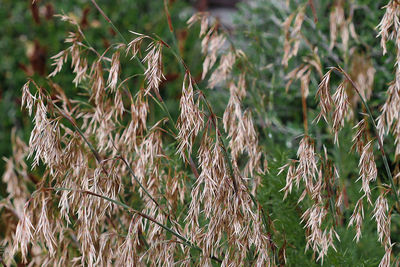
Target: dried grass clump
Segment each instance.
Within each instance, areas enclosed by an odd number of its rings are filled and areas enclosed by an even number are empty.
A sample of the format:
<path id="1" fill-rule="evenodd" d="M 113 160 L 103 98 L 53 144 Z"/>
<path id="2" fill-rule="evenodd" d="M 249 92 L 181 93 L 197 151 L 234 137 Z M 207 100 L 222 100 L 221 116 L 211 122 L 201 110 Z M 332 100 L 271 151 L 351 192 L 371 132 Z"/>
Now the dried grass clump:
<path id="1" fill-rule="evenodd" d="M 264 153 L 260 147 L 258 132 L 251 109 L 244 104 L 250 94 L 245 65 L 250 63 L 245 53 L 236 48 L 217 20 L 212 23 L 207 13 L 197 13 L 188 20 L 188 27 L 200 22 L 202 73 L 197 80 L 175 46 L 167 43 L 159 37 L 131 31 L 132 41 L 126 40 L 96 2 L 91 2 L 122 38 L 122 43 L 111 44 L 104 52 L 97 51 L 88 42 L 78 22 L 65 14 L 60 18 L 72 24 L 75 30 L 65 40 L 67 48 L 52 57 L 54 69 L 45 85 L 31 79 L 22 87 L 22 105 L 32 117 L 33 127 L 28 145 L 13 134 L 13 157 L 5 160 L 7 168 L 2 180 L 7 184 L 8 198 L 0 204 L 6 211 L 11 226 L 2 243 L 5 247 L 5 262 L 10 265 L 15 255 L 21 256 L 22 261 L 31 265 L 146 266 L 214 266 L 279 266 L 292 263 L 286 260 L 286 242 L 278 249 L 276 237 L 286 235 L 274 229 L 274 221 L 257 199 L 262 177 L 268 172 Z M 292 68 L 286 76 L 286 93 L 299 80 L 304 131 L 295 156 L 279 169 L 278 175 L 286 173 L 286 182 L 282 189 L 283 201 L 288 201 L 296 189 L 300 192 L 295 199 L 299 223 L 305 230 L 305 250 L 312 250 L 313 259 L 323 265 L 331 250 L 336 251 L 340 240 L 338 226 L 354 227 L 356 244 L 362 237 L 366 217 L 376 222 L 377 239 L 386 251 L 379 266 L 389 266 L 393 262 L 391 234 L 392 213 L 398 211 L 398 191 L 383 144 L 385 135 L 391 130 L 395 138 L 395 159 L 400 151 L 399 97 L 400 85 L 398 22 L 399 5 L 397 1 L 389 1 L 382 21 L 378 26 L 383 52 L 387 53 L 386 42 L 393 38 L 396 43 L 396 77 L 389 86 L 386 100 L 376 121 L 367 102 L 372 95 L 375 70 L 368 55 L 354 52 L 349 46 L 350 38 L 357 40 L 353 22 L 353 5 L 339 0 L 333 2 L 330 12 L 330 40 L 322 48 L 331 51 L 338 48 L 350 67 L 349 74 L 341 67 L 332 67 L 324 74 L 324 62 L 318 47 L 311 44 L 301 32 L 310 6 L 316 23 L 317 19 L 313 1 L 306 1 L 297 7 L 282 24 L 284 35 L 281 65 Z M 339 163 L 332 160 L 332 150 L 338 149 L 346 125 L 350 125 L 354 132 L 351 146 L 343 148 L 358 160 L 354 183 L 358 192 L 350 210 Z M 179 78 L 182 82 L 178 116 L 174 119 L 162 95 L 162 84 L 165 79 L 163 65 L 165 53 L 171 53 L 182 68 Z M 70 59 L 74 79 L 72 83 L 82 91 L 72 99 L 53 79 Z M 228 96 L 222 114 L 217 114 L 207 93 L 216 91 L 223 92 Z M 308 125 L 308 97 L 314 93 L 319 104 L 313 125 Z M 312 129 L 318 123 L 325 123 L 329 137 L 317 140 Z M 296 67 L 289 64 L 299 53 L 304 42 L 309 52 Z M 138 73 L 124 73 L 126 64 L 137 65 Z M 25 159 L 32 161 L 31 166 L 41 177 L 30 174 Z M 172 37 L 174 32 L 165 0 L 166 13 Z M 32 181 L 35 187 L 32 195 L 25 182 Z M 378 160 L 382 161 L 386 174 L 380 174 Z M 317 88 L 312 88 L 312 81 L 316 76 L 320 81 Z M 381 182 L 382 175 L 387 175 L 389 185 Z M 201 89 L 200 82 L 211 90 Z M 373 214 L 363 213 L 369 207 Z M 162 112 L 161 118 L 152 115 Z M 380 159 L 374 154 L 377 147 Z"/>
<path id="2" fill-rule="evenodd" d="M 15 232 L 8 235 L 6 259 L 8 263 L 19 250 L 25 263 L 58 265 L 73 264 L 95 266 L 192 265 L 194 255 L 198 255 L 199 265 L 211 265 L 215 262 L 227 266 L 239 266 L 248 260 L 257 266 L 275 265 L 274 246 L 266 221 L 264 212 L 254 195 L 257 189 L 263 169 L 256 131 L 249 110 L 242 110 L 241 102 L 246 96 L 246 81 L 244 72 L 238 77 L 230 73 L 236 61 L 245 58 L 244 53 L 227 44 L 225 33 L 218 29 L 218 23 L 209 25 L 206 14 L 196 14 L 188 22 L 201 21 L 202 51 L 205 57 L 202 78 L 207 80 L 210 88 L 227 85 L 230 98 L 221 123 L 206 96 L 193 78 L 190 70 L 176 51 L 161 39 L 133 32 L 136 37 L 130 42 L 113 44 L 102 53 L 90 46 L 78 24 L 66 15 L 60 17 L 74 26 L 76 31 L 69 34 L 65 42 L 70 46 L 53 57 L 55 67 L 49 78 L 56 76 L 70 58 L 72 71 L 75 75 L 74 84 L 85 89 L 80 99 L 68 98 L 62 88 L 51 80 L 47 85 L 39 85 L 31 79 L 24 85 L 22 105 L 33 118 L 33 128 L 28 148 L 16 138 L 14 158 L 7 160 L 9 166 L 3 180 L 9 183 L 9 197 L 21 201 L 9 207 L 20 219 Z M 159 92 L 163 78 L 163 50 L 171 50 L 183 67 L 179 118 L 174 122 Z M 23 162 L 25 156 L 32 159 L 32 168 L 41 167 L 45 170 L 32 195 L 16 181 L 14 169 L 26 175 L 27 167 Z M 135 59 L 143 72 L 123 79 L 124 65 L 122 60 L 125 56 L 129 59 Z M 164 112 L 164 118 L 154 123 L 148 120 L 155 104 Z M 144 77 L 140 83 L 129 83 L 130 79 Z M 99 6 L 95 5 L 108 21 Z M 137 202 L 132 206 L 125 204 Z"/>

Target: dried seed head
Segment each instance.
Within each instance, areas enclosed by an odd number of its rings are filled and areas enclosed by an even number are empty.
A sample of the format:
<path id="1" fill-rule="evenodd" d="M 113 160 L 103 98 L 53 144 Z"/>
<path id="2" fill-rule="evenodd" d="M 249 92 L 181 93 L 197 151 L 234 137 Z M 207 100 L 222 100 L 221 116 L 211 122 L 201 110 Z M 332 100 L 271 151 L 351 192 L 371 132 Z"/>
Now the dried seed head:
<path id="1" fill-rule="evenodd" d="M 45 243 L 47 247 L 49 250 L 50 256 L 54 256 L 55 255 L 55 251 L 56 241 L 54 236 L 52 227 L 48 216 L 47 207 L 47 200 L 44 194 L 40 194 L 42 195 L 41 207 L 41 211 L 39 216 L 39 220 L 36 227 L 35 234 L 36 235 L 40 234 L 40 235 L 44 237 Z"/>
<path id="2" fill-rule="evenodd" d="M 400 117 L 398 108 L 400 104 L 400 88 L 396 82 L 392 82 L 389 87 L 387 91 L 387 97 L 385 103 L 381 108 L 381 113 L 377 119 L 377 128 L 379 132 L 380 138 L 382 139 L 384 135 L 388 133 L 390 129 L 391 129 L 395 138 L 396 149 L 395 154 L 396 156 L 400 155 Z"/>
<path id="3" fill-rule="evenodd" d="M 361 155 L 362 152 L 365 145 L 365 141 L 367 137 L 366 132 L 367 127 L 367 123 L 365 119 L 363 119 L 359 121 L 356 126 L 353 127 L 353 129 L 357 129 L 356 134 L 354 135 L 352 140 L 353 144 L 351 149 L 354 150 Z"/>
<path id="4" fill-rule="evenodd" d="M 354 238 L 358 244 L 360 238 L 362 234 L 362 232 L 361 230 L 364 218 L 363 199 L 363 197 L 361 197 L 357 202 L 353 212 L 350 218 L 350 220 L 348 226 L 349 227 L 354 225 L 356 229 L 356 234 Z"/>
<path id="5" fill-rule="evenodd" d="M 209 13 L 207 12 L 198 12 L 194 14 L 189 19 L 187 22 L 189 28 L 193 26 L 196 22 L 201 21 L 200 25 L 201 27 L 200 33 L 199 35 L 200 37 L 204 35 L 207 31 L 209 18 Z"/>
<path id="6" fill-rule="evenodd" d="M 304 136 L 300 142 L 299 147 L 297 153 L 299 160 L 298 165 L 296 170 L 297 178 L 296 182 L 298 185 L 301 178 L 311 193 L 313 190 L 313 181 L 318 173 L 317 160 L 314 149 L 314 142 L 309 136 Z"/>
<path id="7" fill-rule="evenodd" d="M 118 80 L 118 78 L 120 70 L 120 63 L 119 59 L 120 55 L 120 52 L 117 50 L 113 55 L 112 57 L 111 66 L 109 73 L 108 79 L 107 81 L 108 85 L 111 89 L 111 91 L 115 91 Z"/>
<path id="8" fill-rule="evenodd" d="M 55 68 L 52 73 L 49 74 L 48 77 L 53 77 L 58 73 L 60 72 L 62 68 L 64 63 L 66 62 L 68 58 L 68 54 L 67 50 L 63 50 L 57 54 L 51 57 L 51 58 L 54 62 L 50 65 L 55 66 Z"/>
<path id="9" fill-rule="evenodd" d="M 126 56 L 130 51 L 132 54 L 131 60 L 132 59 L 137 56 L 137 54 L 140 50 L 143 40 L 147 38 L 151 39 L 151 38 L 145 35 L 131 31 L 130 32 L 136 35 L 138 35 L 138 37 L 137 37 L 130 42 L 129 43 L 126 49 Z"/>
<path id="10" fill-rule="evenodd" d="M 390 244 L 385 244 L 385 253 L 378 267 L 389 267 L 391 266 L 390 262 L 392 250 L 392 248 L 394 244 L 388 243 Z"/>
<path id="11" fill-rule="evenodd" d="M 249 175 L 254 178 L 257 185 L 259 178 L 255 173 L 262 173 L 261 166 L 261 153 L 258 146 L 258 139 L 253 122 L 250 110 L 247 110 L 243 113 L 241 109 L 241 105 L 240 98 L 245 94 L 238 87 L 244 87 L 240 79 L 237 87 L 232 81 L 230 84 L 230 99 L 223 116 L 223 122 L 225 131 L 228 132 L 229 142 L 229 146 L 235 165 L 237 162 L 239 157 L 242 153 L 247 152 L 248 158 L 243 174 L 246 178 Z M 254 177 L 255 174 L 258 177 Z"/>
<path id="12" fill-rule="evenodd" d="M 103 99 L 105 87 L 105 83 L 103 75 L 103 69 L 102 65 L 101 60 L 97 60 L 92 66 L 91 75 L 91 85 L 92 83 L 91 92 L 91 99 L 95 100 L 96 105 L 101 105 Z"/>
<path id="13" fill-rule="evenodd" d="M 357 40 L 358 38 L 355 32 L 354 25 L 352 22 L 352 10 L 347 18 L 345 16 L 344 7 L 345 1 L 337 0 L 335 4 L 330 13 L 330 44 L 329 49 L 332 50 L 336 43 L 337 36 L 340 34 L 341 39 L 342 43 L 341 49 L 344 51 L 348 51 L 348 47 L 349 35 L 351 34 L 352 37 Z M 350 7 L 351 9 L 354 7 Z"/>
<path id="14" fill-rule="evenodd" d="M 33 118 L 34 126 L 29 141 L 29 153 L 28 158 L 35 154 L 32 164 L 32 169 L 39 164 L 39 160 L 42 160 L 44 164 L 48 165 L 52 174 L 58 167 L 59 169 L 60 165 L 62 154 L 60 146 L 60 134 L 59 125 L 58 121 L 52 121 L 47 118 L 47 109 L 42 99 L 40 97 L 36 102 L 36 111 L 34 119 Z"/>
<path id="15" fill-rule="evenodd" d="M 395 137 L 396 149 L 395 156 L 400 155 L 400 127 L 398 107 L 400 102 L 400 67 L 398 63 L 400 60 L 399 40 L 398 35 L 400 28 L 398 21 L 400 16 L 399 3 L 397 0 L 391 0 L 385 7 L 386 9 L 385 14 L 377 27 L 379 31 L 378 37 L 381 37 L 381 45 L 383 49 L 383 54 L 387 53 L 386 43 L 390 40 L 395 40 L 396 54 L 396 66 L 395 79 L 389 86 L 387 93 L 387 98 L 385 103 L 381 109 L 381 114 L 378 118 L 377 126 L 381 139 L 391 128 Z"/>
<path id="16" fill-rule="evenodd" d="M 345 85 L 346 81 L 343 81 L 338 87 L 336 91 L 333 96 L 333 100 L 335 107 L 335 109 L 333 113 L 333 125 L 334 139 L 336 144 L 340 143 L 339 142 L 338 139 L 338 135 L 339 131 L 343 128 L 344 122 L 345 119 L 348 112 L 349 107 L 348 96 L 346 92 Z"/>
<path id="17" fill-rule="evenodd" d="M 73 44 L 69 49 L 71 56 L 72 61 L 71 62 L 71 66 L 73 69 L 73 73 L 77 74 L 76 75 L 73 81 L 76 87 L 81 81 L 86 79 L 87 78 L 87 74 L 86 74 L 88 66 L 87 65 L 87 59 L 81 57 L 81 52 L 78 45 L 74 42 Z"/>
<path id="18" fill-rule="evenodd" d="M 33 239 L 33 235 L 32 231 L 34 231 L 35 230 L 30 220 L 31 214 L 27 211 L 29 203 L 26 203 L 24 209 L 24 213 L 18 224 L 17 229 L 15 235 L 15 241 L 13 251 L 13 255 L 17 251 L 20 246 L 23 261 L 27 263 L 27 257 L 28 245 Z"/>
<path id="19" fill-rule="evenodd" d="M 311 208 L 307 209 L 302 216 L 302 222 L 306 221 L 305 227 L 308 229 L 309 233 L 307 236 L 307 250 L 310 246 L 318 255 L 317 261 L 321 259 L 321 263 L 323 263 L 324 258 L 327 254 L 329 247 L 331 247 L 336 250 L 333 242 L 335 237 L 340 240 L 338 235 L 332 227 L 329 231 L 322 229 L 322 223 L 328 212 L 325 208 L 318 204 L 314 204 Z"/>
<path id="20" fill-rule="evenodd" d="M 226 38 L 223 34 L 219 34 L 211 29 L 203 39 L 201 44 L 202 46 L 202 53 L 206 55 L 206 56 L 203 62 L 203 67 L 202 78 L 203 80 L 206 76 L 208 72 L 214 65 L 217 59 L 217 55 L 218 51 L 220 51 L 224 45 L 226 40 Z"/>
<path id="21" fill-rule="evenodd" d="M 290 163 L 286 164 L 283 166 L 279 168 L 278 177 L 287 167 L 286 183 L 285 187 L 280 190 L 285 192 L 283 200 L 284 199 L 286 199 L 287 195 L 291 193 L 293 185 L 293 182 L 296 181 L 297 177 L 296 170 L 296 161 L 292 160 L 291 159 Z"/>
<path id="22" fill-rule="evenodd" d="M 369 100 L 372 94 L 373 88 L 374 78 L 376 70 L 373 66 L 371 58 L 368 57 L 364 54 L 360 53 L 356 53 L 352 56 L 351 63 L 351 71 L 349 75 L 355 83 L 363 99 Z M 360 100 L 358 94 L 354 93 L 353 94 L 349 93 L 349 97 L 351 98 L 351 102 L 355 110 L 357 104 Z M 354 90 L 350 90 L 350 92 L 354 92 Z"/>
<path id="23" fill-rule="evenodd" d="M 24 107 L 28 110 L 28 113 L 30 117 L 32 114 L 33 106 L 35 102 L 36 98 L 31 94 L 29 89 L 30 81 L 29 79 L 28 82 L 24 84 L 23 88 L 22 89 L 22 99 L 21 108 Z"/>
<path id="24" fill-rule="evenodd" d="M 400 16 L 399 5 L 398 1 L 394 0 L 391 0 L 384 8 L 386 9 L 385 13 L 381 21 L 378 25 L 377 27 L 379 31 L 377 37 L 381 37 L 381 46 L 383 50 L 383 54 L 386 54 L 387 50 L 386 45 L 387 41 L 395 38 L 400 29 L 400 26 L 398 22 Z M 395 41 L 398 42 L 398 40 Z"/>
<path id="25" fill-rule="evenodd" d="M 301 29 L 305 16 L 305 4 L 304 6 L 294 13 L 293 13 L 287 18 L 283 24 L 285 34 L 284 51 L 284 55 L 282 59 L 282 64 L 287 67 L 289 59 L 297 55 L 299 49 L 300 43 L 301 37 L 302 39 L 301 33 Z M 293 30 L 290 33 L 290 27 L 294 18 Z M 294 19 L 295 14 L 296 16 Z"/>
<path id="26" fill-rule="evenodd" d="M 186 72 L 183 82 L 182 91 L 182 95 L 180 101 L 180 108 L 181 112 L 177 122 L 177 129 L 179 129 L 178 137 L 179 143 L 177 153 L 180 153 L 182 158 L 185 158 L 186 149 L 189 155 L 190 155 L 192 151 L 192 144 L 195 138 L 203 127 L 203 117 L 202 112 L 199 107 L 199 102 L 195 103 L 193 90 L 192 83 L 192 78 L 190 74 Z M 188 80 L 188 85 L 186 85 Z"/>
<path id="27" fill-rule="evenodd" d="M 378 240 L 383 244 L 389 242 L 390 244 L 390 215 L 386 214 L 388 213 L 388 206 L 387 199 L 381 194 L 377 199 L 375 203 L 375 206 L 373 212 L 373 218 L 375 218 L 377 225 Z"/>
<path id="28" fill-rule="evenodd" d="M 230 74 L 233 66 L 235 62 L 235 54 L 231 52 L 228 53 L 223 55 L 222 55 L 220 60 L 220 64 L 217 69 L 213 72 L 208 82 L 208 87 L 212 89 L 213 88 L 217 85 L 226 80 Z"/>
<path id="29" fill-rule="evenodd" d="M 147 62 L 147 68 L 145 72 L 145 77 L 147 82 L 147 86 L 145 94 L 149 93 L 151 89 L 157 92 L 159 91 L 159 86 L 161 82 L 165 78 L 162 72 L 162 43 L 154 41 L 147 47 L 147 54 L 143 61 L 143 62 Z"/>
<path id="30" fill-rule="evenodd" d="M 332 108 L 333 102 L 332 95 L 331 97 L 329 85 L 330 77 L 332 70 L 329 70 L 323 77 L 319 85 L 318 90 L 316 94 L 316 96 L 319 100 L 320 112 L 316 119 L 317 123 L 322 117 L 324 118 L 327 123 L 328 121 L 327 117 Z"/>
<path id="31" fill-rule="evenodd" d="M 367 197 L 368 202 L 372 205 L 370 194 L 370 192 L 369 183 L 375 181 L 377 177 L 377 169 L 371 145 L 372 141 L 372 140 L 366 144 L 363 148 L 361 154 L 359 164 L 359 170 L 360 176 L 358 180 L 361 179 L 362 183 L 362 189 Z"/>

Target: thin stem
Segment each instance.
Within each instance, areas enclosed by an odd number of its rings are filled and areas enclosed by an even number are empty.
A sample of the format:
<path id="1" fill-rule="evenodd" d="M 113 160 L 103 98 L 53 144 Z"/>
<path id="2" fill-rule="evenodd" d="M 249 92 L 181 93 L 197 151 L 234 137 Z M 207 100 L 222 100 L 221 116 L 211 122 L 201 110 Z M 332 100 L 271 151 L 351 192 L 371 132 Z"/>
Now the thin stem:
<path id="1" fill-rule="evenodd" d="M 141 183 L 134 173 L 128 162 L 121 156 L 119 154 L 118 158 L 122 160 L 123 162 L 127 167 L 131 175 L 139 185 L 140 187 L 153 202 L 159 207 L 160 207 L 160 205 L 152 196 Z"/>
<path id="2" fill-rule="evenodd" d="M 121 33 L 118 29 L 108 17 L 96 2 L 95 0 L 91 0 L 92 3 L 100 13 L 105 19 L 112 27 L 115 32 L 122 38 L 127 45 L 128 42 L 124 36 Z"/>
<path id="3" fill-rule="evenodd" d="M 121 38 L 126 45 L 128 45 L 128 41 L 127 40 L 118 29 L 104 12 L 101 8 L 96 2 L 95 0 L 91 0 L 92 3 L 95 7 L 109 24 L 110 24 L 113 29 Z M 135 57 L 135 60 L 139 63 L 140 67 L 144 70 L 146 70 L 146 68 L 143 63 L 142 63 L 138 57 Z"/>

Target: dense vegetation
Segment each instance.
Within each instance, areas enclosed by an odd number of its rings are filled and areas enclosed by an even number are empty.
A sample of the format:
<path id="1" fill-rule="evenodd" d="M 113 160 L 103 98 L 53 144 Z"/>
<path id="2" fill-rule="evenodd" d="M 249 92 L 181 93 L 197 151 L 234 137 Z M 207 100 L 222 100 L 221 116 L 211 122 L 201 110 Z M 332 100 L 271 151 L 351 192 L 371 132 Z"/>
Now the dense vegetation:
<path id="1" fill-rule="evenodd" d="M 197 13 L 185 1 L 38 1 L 34 3 L 3 0 L 0 18 L 13 26 L 1 28 L 0 46 L 4 55 L 0 65 L 1 113 L 0 150 L 5 157 L 0 169 L 4 173 L 0 194 L 0 245 L 4 248 L 3 263 L 14 267 L 21 263 L 65 265 L 151 265 L 308 266 L 397 266 L 399 262 L 399 191 L 400 115 L 399 26 L 400 6 L 395 0 L 386 3 L 370 0 L 275 1 L 259 0 L 238 4 L 234 25 L 224 25 L 207 13 Z"/>

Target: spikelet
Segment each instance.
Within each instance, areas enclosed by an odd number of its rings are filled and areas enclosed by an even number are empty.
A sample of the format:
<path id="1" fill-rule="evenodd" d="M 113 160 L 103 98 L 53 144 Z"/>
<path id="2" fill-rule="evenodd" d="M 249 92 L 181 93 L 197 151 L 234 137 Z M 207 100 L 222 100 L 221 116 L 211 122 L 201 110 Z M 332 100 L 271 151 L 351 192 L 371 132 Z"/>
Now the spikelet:
<path id="1" fill-rule="evenodd" d="M 379 267 L 388 267 L 392 265 L 390 265 L 390 261 L 392 250 L 392 248 L 394 244 L 386 244 L 385 247 L 385 253 L 379 265 Z"/>
<path id="2" fill-rule="evenodd" d="M 377 169 L 376 164 L 374 158 L 372 147 L 372 140 L 367 142 L 366 143 L 367 138 L 366 129 L 367 124 L 364 118 L 353 128 L 358 130 L 357 131 L 353 138 L 353 144 L 352 149 L 356 151 L 360 155 L 359 166 L 359 172 L 360 176 L 357 181 L 361 179 L 362 183 L 362 190 L 367 198 L 367 200 L 372 206 L 369 184 L 377 179 Z"/>
<path id="3" fill-rule="evenodd" d="M 26 203 L 24 210 L 23 216 L 22 217 L 18 224 L 16 232 L 15 237 L 14 249 L 13 254 L 20 248 L 21 250 L 22 258 L 25 263 L 27 261 L 27 257 L 28 244 L 33 240 L 33 236 L 34 226 L 33 226 L 30 218 L 31 216 L 27 209 L 28 203 Z"/>
<path id="4" fill-rule="evenodd" d="M 49 75 L 49 77 L 53 77 L 62 70 L 63 64 L 67 61 L 68 57 L 68 54 L 66 50 L 62 50 L 64 51 L 61 51 L 57 54 L 51 57 L 51 58 L 54 62 L 53 61 L 52 66 L 55 66 L 55 69 Z"/>
<path id="5" fill-rule="evenodd" d="M 311 208 L 307 209 L 302 216 L 302 222 L 305 221 L 305 225 L 309 230 L 310 233 L 307 237 L 307 244 L 306 249 L 310 247 L 319 254 L 317 260 L 321 260 L 322 265 L 324 258 L 327 254 L 329 247 L 332 247 L 336 252 L 336 249 L 333 242 L 335 237 L 340 240 L 338 235 L 335 230 L 331 227 L 328 232 L 327 229 L 322 230 L 321 226 L 324 219 L 327 215 L 327 210 L 318 204 L 314 204 Z"/>
<path id="6" fill-rule="evenodd" d="M 312 139 L 308 136 L 304 136 L 300 142 L 298 150 L 297 155 L 299 159 L 298 164 L 296 171 L 297 175 L 296 180 L 296 184 L 298 185 L 301 179 L 302 179 L 306 187 L 312 192 L 313 190 L 313 180 L 315 179 L 318 172 L 317 162 L 317 158 L 314 149 L 314 143 Z"/>
<path id="7" fill-rule="evenodd" d="M 91 99 L 94 99 L 95 103 L 99 106 L 102 104 L 105 88 L 105 83 L 103 75 L 103 69 L 101 60 L 97 60 L 92 66 L 91 73 Z"/>
<path id="8" fill-rule="evenodd" d="M 394 0 L 390 0 L 388 4 L 384 7 L 386 10 L 384 15 L 377 27 L 379 31 L 377 37 L 381 37 L 381 46 L 383 50 L 383 54 L 387 54 L 387 50 L 386 45 L 387 41 L 395 38 L 395 34 L 399 29 L 399 25 L 395 22 L 398 20 L 399 14 L 399 10 L 398 8 L 399 4 L 398 2 Z"/>
<path id="9" fill-rule="evenodd" d="M 223 116 L 223 123 L 225 131 L 228 133 L 229 141 L 229 148 L 230 148 L 234 163 L 236 164 L 240 155 L 246 152 L 249 158 L 244 170 L 243 175 L 246 176 L 250 175 L 252 177 L 256 176 L 255 183 L 255 187 L 259 182 L 260 176 L 256 173 L 262 173 L 261 166 L 261 153 L 258 146 L 258 138 L 254 127 L 250 109 L 242 113 L 241 104 L 241 100 L 244 96 L 244 77 L 242 77 L 236 86 L 232 81 L 230 84 L 230 98 Z"/>
<path id="10" fill-rule="evenodd" d="M 351 63 L 351 70 L 349 74 L 351 78 L 355 83 L 361 95 L 364 100 L 369 100 L 372 95 L 374 79 L 376 71 L 372 64 L 372 60 L 366 55 L 362 53 L 356 53 L 352 56 Z M 356 105 L 360 102 L 360 97 L 352 90 L 350 90 L 349 97 L 354 110 L 356 109 Z M 351 92 L 354 92 L 352 95 Z"/>
<path id="11" fill-rule="evenodd" d="M 332 115 L 333 119 L 333 123 L 334 141 L 337 145 L 339 143 L 338 139 L 338 135 L 339 131 L 343 128 L 345 119 L 347 115 L 349 109 L 349 105 L 348 96 L 346 92 L 345 85 L 346 81 L 342 81 L 339 85 L 336 90 L 336 91 L 332 97 L 335 108 Z"/>
<path id="12" fill-rule="evenodd" d="M 305 16 L 305 10 L 306 6 L 304 4 L 299 10 L 291 14 L 283 23 L 283 28 L 285 33 L 284 50 L 284 55 L 281 62 L 286 68 L 288 66 L 288 62 L 292 57 L 297 55 L 299 49 L 301 38 L 302 38 L 301 33 L 301 29 Z M 291 25 L 294 18 L 292 31 L 290 31 Z"/>
<path id="13" fill-rule="evenodd" d="M 317 123 L 323 117 L 325 121 L 328 122 L 328 115 L 331 110 L 333 105 L 333 101 L 332 97 L 330 93 L 330 89 L 329 85 L 330 77 L 332 70 L 329 70 L 323 77 L 318 87 L 318 90 L 315 97 L 319 99 L 320 112 L 316 118 Z"/>
<path id="14" fill-rule="evenodd" d="M 375 206 L 373 212 L 373 218 L 375 218 L 377 226 L 378 239 L 382 244 L 389 243 L 390 243 L 390 221 L 391 219 L 389 214 L 388 216 L 388 204 L 386 198 L 381 194 L 377 199 L 375 202 Z"/>
<path id="15" fill-rule="evenodd" d="M 370 183 L 376 180 L 377 176 L 377 168 L 375 162 L 374 157 L 371 146 L 372 141 L 369 141 L 363 148 L 360 156 L 359 169 L 360 175 L 359 179 L 361 179 L 362 183 L 362 189 L 367 197 L 368 202 L 372 205 L 370 194 L 370 192 L 369 183 Z"/>
<path id="16" fill-rule="evenodd" d="M 165 78 L 162 72 L 162 43 L 154 41 L 149 44 L 146 50 L 147 54 L 142 61 L 147 63 L 147 68 L 145 72 L 146 82 L 147 80 L 147 87 L 145 93 L 146 95 L 152 90 L 158 93 L 159 89 L 160 82 Z"/>
<path id="17" fill-rule="evenodd" d="M 145 35 L 131 31 L 128 31 L 136 35 L 138 35 L 138 37 L 137 37 L 130 42 L 129 43 L 127 46 L 126 50 L 126 54 L 127 56 L 130 51 L 132 54 L 131 60 L 132 59 L 137 55 L 140 50 L 143 40 L 145 40 L 147 38 L 151 39 L 151 38 Z"/>
<path id="18" fill-rule="evenodd" d="M 49 120 L 47 116 L 47 109 L 43 101 L 40 97 L 36 102 L 36 111 L 34 119 L 33 118 L 34 126 L 29 141 L 29 152 L 28 159 L 34 155 L 33 159 L 32 168 L 39 165 L 39 160 L 42 160 L 44 164 L 48 165 L 53 174 L 60 165 L 61 159 L 60 136 L 60 132 L 59 125 L 58 121 Z"/>
<path id="19" fill-rule="evenodd" d="M 71 67 L 76 75 L 75 76 L 73 83 L 77 86 L 84 80 L 86 80 L 87 76 L 87 71 L 88 67 L 87 63 L 87 59 L 83 57 L 82 59 L 81 54 L 81 52 L 78 43 L 77 45 L 78 39 L 79 38 L 75 38 L 70 42 L 73 42 L 72 46 L 69 49 L 71 56 Z M 53 73 L 53 77 L 55 75 L 54 71 Z"/>
<path id="20" fill-rule="evenodd" d="M 45 243 L 49 250 L 50 255 L 51 257 L 55 255 L 55 251 L 56 241 L 53 232 L 51 223 L 49 219 L 47 208 L 48 197 L 45 196 L 45 194 L 40 194 L 42 195 L 41 204 L 41 210 L 35 231 L 35 236 L 39 233 L 44 237 Z"/>
<path id="21" fill-rule="evenodd" d="M 234 53 L 230 52 L 221 56 L 220 63 L 217 69 L 212 73 L 210 78 L 208 82 L 208 87 L 212 89 L 212 88 L 216 88 L 214 87 L 227 79 L 235 62 L 236 57 Z"/>
<path id="22" fill-rule="evenodd" d="M 209 21 L 209 13 L 207 12 L 197 12 L 190 17 L 187 22 L 189 28 L 193 26 L 196 22 L 200 21 L 200 30 L 199 37 L 202 37 L 206 32 L 208 27 Z"/>
<path id="23" fill-rule="evenodd" d="M 279 168 L 278 176 L 287 168 L 286 183 L 285 187 L 280 190 L 285 192 L 283 200 L 284 199 L 285 200 L 288 194 L 290 194 L 292 191 L 293 186 L 293 182 L 298 181 L 297 177 L 296 168 L 296 162 L 295 160 L 291 160 L 290 163 L 284 165 Z M 297 186 L 299 185 L 297 182 Z"/>
<path id="24" fill-rule="evenodd" d="M 120 63 L 119 59 L 120 55 L 120 52 L 117 50 L 113 55 L 112 57 L 111 66 L 109 73 L 108 80 L 107 79 L 108 87 L 114 92 L 115 90 L 117 85 L 119 73 L 120 71 Z"/>
<path id="25" fill-rule="evenodd" d="M 180 101 L 180 108 L 181 112 L 177 122 L 177 129 L 179 129 L 178 137 L 179 143 L 177 151 L 181 156 L 183 158 L 185 158 L 186 149 L 189 155 L 190 155 L 192 151 L 192 144 L 195 138 L 203 127 L 203 117 L 202 112 L 199 107 L 199 102 L 195 103 L 194 98 L 194 93 L 192 83 L 192 78 L 190 74 L 186 73 L 183 81 L 182 90 L 182 95 Z"/>
<path id="26" fill-rule="evenodd" d="M 363 201 L 363 197 L 361 197 L 357 202 L 355 206 L 354 210 L 350 218 L 350 220 L 348 224 L 348 228 L 349 227 L 354 225 L 356 229 L 356 234 L 354 238 L 358 244 L 361 235 L 362 237 L 362 233 L 361 229 L 363 224 L 364 216 Z"/>
<path id="27" fill-rule="evenodd" d="M 336 0 L 334 6 L 331 11 L 329 16 L 330 24 L 330 44 L 329 49 L 332 50 L 335 46 L 338 35 L 340 35 L 342 43 L 340 48 L 344 53 L 348 53 L 348 47 L 349 39 L 350 35 L 353 39 L 358 40 L 357 34 L 356 34 L 354 25 L 352 21 L 352 10 L 350 12 L 349 16 L 346 18 L 344 9 L 345 5 L 345 1 L 341 0 Z M 351 9 L 354 7 L 350 6 Z"/>
<path id="28" fill-rule="evenodd" d="M 217 33 L 214 29 L 212 27 L 202 40 L 202 53 L 206 55 L 206 56 L 203 62 L 203 66 L 202 77 L 200 78 L 204 79 L 206 76 L 209 70 L 213 67 L 217 60 L 217 55 L 218 51 L 220 51 L 224 45 L 226 41 L 226 37 L 222 34 Z"/>
<path id="29" fill-rule="evenodd" d="M 25 107 L 28 111 L 29 116 L 33 115 L 32 114 L 33 107 L 36 99 L 30 92 L 29 88 L 30 84 L 30 80 L 28 80 L 28 82 L 24 84 L 24 85 L 22 88 L 22 93 L 21 108 Z"/>

